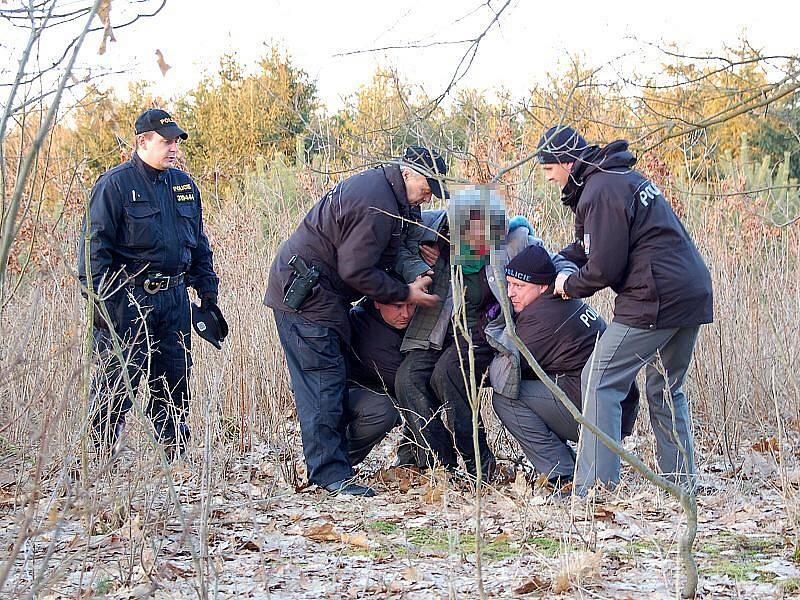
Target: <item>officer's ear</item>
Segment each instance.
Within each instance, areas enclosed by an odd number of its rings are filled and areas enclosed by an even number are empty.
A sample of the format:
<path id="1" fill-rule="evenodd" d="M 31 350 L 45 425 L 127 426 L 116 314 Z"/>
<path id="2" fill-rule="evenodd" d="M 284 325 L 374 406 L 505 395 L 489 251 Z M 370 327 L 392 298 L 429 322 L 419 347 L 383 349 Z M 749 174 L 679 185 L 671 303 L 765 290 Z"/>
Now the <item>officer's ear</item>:
<path id="1" fill-rule="evenodd" d="M 137 134 L 135 137 L 135 145 L 137 149 L 144 146 L 145 142 L 152 138 L 154 132 L 144 132 L 146 133 Z"/>

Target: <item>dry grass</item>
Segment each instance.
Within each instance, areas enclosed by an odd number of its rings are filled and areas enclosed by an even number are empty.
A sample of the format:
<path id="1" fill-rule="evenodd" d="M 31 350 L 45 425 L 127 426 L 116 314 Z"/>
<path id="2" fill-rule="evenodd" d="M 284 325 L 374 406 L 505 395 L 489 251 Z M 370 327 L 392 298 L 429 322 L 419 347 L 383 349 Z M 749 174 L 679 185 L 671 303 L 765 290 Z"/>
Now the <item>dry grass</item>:
<path id="1" fill-rule="evenodd" d="M 219 203 L 207 198 L 206 224 L 221 279 L 220 302 L 233 332 L 221 352 L 195 339 L 191 423 L 195 445 L 186 463 L 165 469 L 132 412 L 126 437 L 128 448 L 117 465 L 100 465 L 85 455 L 86 373 L 86 332 L 82 301 L 73 278 L 75 239 L 51 238 L 69 258 L 61 261 L 56 251 L 26 283 L 0 322 L 0 587 L 0 593 L 16 597 L 47 591 L 77 597 L 148 585 L 141 593 L 182 583 L 191 594 L 209 598 L 230 571 L 219 556 L 225 529 L 244 521 L 252 532 L 264 531 L 265 518 L 292 521 L 286 511 L 311 508 L 324 514 L 328 509 L 320 496 L 293 496 L 292 486 L 302 481 L 304 467 L 287 374 L 270 311 L 261 304 L 268 270 L 277 243 L 288 235 L 302 211 L 322 190 L 325 179 L 302 172 L 302 186 L 288 194 L 279 180 L 250 180 L 244 197 Z M 786 537 L 796 536 L 797 518 L 793 446 L 800 421 L 800 390 L 797 361 L 800 354 L 800 285 L 797 266 L 800 250 L 797 229 L 771 230 L 757 220 L 734 221 L 723 202 L 681 201 L 692 208 L 684 218 L 708 263 L 715 283 L 716 323 L 703 328 L 687 387 L 694 415 L 699 468 L 712 480 L 729 470 L 733 476 L 720 488 L 730 501 L 762 492 L 750 483 L 770 488 L 786 507 L 782 520 Z M 543 199 L 530 179 L 514 188 L 513 210 L 533 216 L 538 233 L 555 248 L 570 238 L 570 223 L 549 191 Z M 761 437 L 779 438 L 780 462 L 761 479 L 739 479 L 733 474 Z M 537 506 L 518 498 L 515 510 L 506 512 L 506 531 L 538 531 Z M 266 583 L 277 575 L 268 567 L 275 558 L 263 545 L 254 568 L 241 574 Z M 643 417 L 631 442 L 641 454 L 652 459 L 652 441 Z M 450 523 L 470 502 L 455 491 L 453 505 L 436 503 L 444 523 Z M 489 413 L 490 436 L 507 455 L 516 452 Z M 560 527 L 566 545 L 586 547 L 586 533 Z M 605 293 L 592 301 L 606 316 L 610 314 L 610 296 Z M 555 508 L 555 517 L 569 525 L 576 509 Z M 110 565 L 105 563 L 110 543 L 120 549 Z M 371 464 L 376 469 L 388 450 L 384 446 Z M 499 491 L 487 510 L 511 493 Z M 369 519 L 371 505 L 361 504 L 362 517 Z M 664 577 L 668 584 L 674 570 L 667 564 Z M 489 593 L 511 589 L 488 584 Z M 567 580 L 580 587 L 580 577 Z M 448 583 L 436 593 L 446 594 Z"/>

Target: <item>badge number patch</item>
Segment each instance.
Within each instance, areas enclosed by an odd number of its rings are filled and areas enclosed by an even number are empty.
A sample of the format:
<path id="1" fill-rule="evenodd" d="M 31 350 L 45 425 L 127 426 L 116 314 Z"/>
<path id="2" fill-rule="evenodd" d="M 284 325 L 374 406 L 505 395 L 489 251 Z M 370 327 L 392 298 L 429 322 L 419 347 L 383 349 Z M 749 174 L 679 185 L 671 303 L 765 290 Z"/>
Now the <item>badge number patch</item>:
<path id="1" fill-rule="evenodd" d="M 193 202 L 195 199 L 191 184 L 187 183 L 179 185 L 173 185 L 172 188 L 175 198 L 177 202 Z"/>

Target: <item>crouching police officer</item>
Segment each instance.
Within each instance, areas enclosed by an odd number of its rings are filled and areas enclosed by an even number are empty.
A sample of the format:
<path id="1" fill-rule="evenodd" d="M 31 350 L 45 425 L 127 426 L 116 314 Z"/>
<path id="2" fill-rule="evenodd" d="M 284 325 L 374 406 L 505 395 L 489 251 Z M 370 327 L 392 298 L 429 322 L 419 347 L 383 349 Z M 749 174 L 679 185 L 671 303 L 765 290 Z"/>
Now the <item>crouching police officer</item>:
<path id="1" fill-rule="evenodd" d="M 217 310 L 218 278 L 213 269 L 212 252 L 203 228 L 201 201 L 198 188 L 187 174 L 175 168 L 179 143 L 189 137 L 164 110 L 150 109 L 141 114 L 135 123 L 136 149 L 130 161 L 105 172 L 97 181 L 91 194 L 88 221 L 84 221 L 79 256 L 80 283 L 104 301 L 106 312 L 95 308 L 93 325 L 96 350 L 103 363 L 93 382 L 92 426 L 96 448 L 100 451 L 116 450 L 126 413 L 133 406 L 121 370 L 126 367 L 135 394 L 141 376 L 146 373 L 151 398 L 147 409 L 155 434 L 171 458 L 181 454 L 189 437 L 187 422 L 189 394 L 191 312 L 186 287 L 193 286 L 201 299 L 201 311 Z M 122 345 L 122 363 L 113 350 L 112 328 Z M 85 241 L 89 238 L 88 261 Z"/>
<path id="2" fill-rule="evenodd" d="M 425 291 L 431 280 L 425 276 L 405 286 L 385 271 L 394 266 L 412 209 L 430 200 L 432 195 L 444 196 L 441 181 L 447 170 L 443 158 L 426 148 L 411 146 L 399 164 L 385 164 L 350 177 L 335 186 L 312 207 L 292 234 L 279 248 L 271 268 L 264 303 L 273 309 L 280 341 L 285 353 L 295 399 L 309 481 L 333 493 L 366 496 L 374 495 L 374 490 L 351 481 L 354 474 L 348 455 L 345 416 L 348 388 L 345 354 L 351 341 L 351 328 L 348 319 L 350 303 L 365 295 L 381 303 L 411 303 L 424 306 L 436 305 L 440 298 Z"/>

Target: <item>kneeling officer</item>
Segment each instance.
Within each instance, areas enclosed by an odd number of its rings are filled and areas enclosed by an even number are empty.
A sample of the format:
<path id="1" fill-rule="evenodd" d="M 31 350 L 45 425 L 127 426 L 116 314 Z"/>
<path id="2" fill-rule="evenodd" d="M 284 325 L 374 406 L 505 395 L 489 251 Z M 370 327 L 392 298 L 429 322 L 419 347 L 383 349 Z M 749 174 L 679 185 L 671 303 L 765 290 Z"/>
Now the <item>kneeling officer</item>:
<path id="1" fill-rule="evenodd" d="M 122 376 L 122 365 L 126 366 L 135 393 L 142 374 L 146 372 L 150 389 L 150 403 L 147 409 L 157 437 L 171 458 L 182 453 L 189 436 L 187 421 L 189 394 L 188 380 L 191 363 L 191 317 L 186 285 L 194 287 L 201 299 L 201 312 L 216 310 L 218 284 L 208 240 L 203 229 L 201 200 L 198 188 L 186 173 L 175 168 L 179 143 L 189 137 L 164 110 L 148 109 L 135 122 L 136 150 L 129 161 L 106 172 L 96 182 L 91 194 L 88 223 L 84 221 L 79 255 L 79 278 L 85 290 L 90 276 L 93 292 L 104 300 L 110 323 L 97 308 L 94 313 L 94 335 L 96 347 L 104 366 L 94 379 L 92 422 L 96 448 L 109 451 L 117 444 L 126 412 L 133 406 Z M 122 364 L 113 351 L 111 327 L 120 338 L 124 355 Z M 85 239 L 90 239 L 88 258 L 85 252 Z"/>

